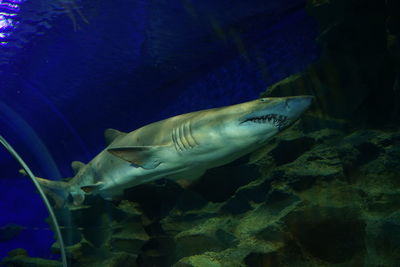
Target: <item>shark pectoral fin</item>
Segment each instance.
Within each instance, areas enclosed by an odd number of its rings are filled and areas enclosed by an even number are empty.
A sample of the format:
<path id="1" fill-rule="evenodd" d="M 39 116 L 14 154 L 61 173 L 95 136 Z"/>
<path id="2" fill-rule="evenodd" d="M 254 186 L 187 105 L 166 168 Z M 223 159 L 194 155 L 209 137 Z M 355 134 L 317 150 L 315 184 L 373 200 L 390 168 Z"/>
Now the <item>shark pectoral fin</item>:
<path id="1" fill-rule="evenodd" d="M 85 164 L 79 161 L 73 161 L 71 164 L 71 166 L 75 174 L 77 174 L 81 168 L 82 169 L 85 165 Z"/>
<path id="2" fill-rule="evenodd" d="M 146 169 L 153 169 L 162 163 L 161 162 L 157 155 L 165 146 L 135 146 L 133 147 L 128 147 L 112 148 L 108 149 L 108 152 L 139 167 Z"/>
<path id="3" fill-rule="evenodd" d="M 106 129 L 104 133 L 104 137 L 107 145 L 111 144 L 112 142 L 118 138 L 123 136 L 127 134 L 125 133 L 114 129 L 108 128 L 110 129 Z"/>

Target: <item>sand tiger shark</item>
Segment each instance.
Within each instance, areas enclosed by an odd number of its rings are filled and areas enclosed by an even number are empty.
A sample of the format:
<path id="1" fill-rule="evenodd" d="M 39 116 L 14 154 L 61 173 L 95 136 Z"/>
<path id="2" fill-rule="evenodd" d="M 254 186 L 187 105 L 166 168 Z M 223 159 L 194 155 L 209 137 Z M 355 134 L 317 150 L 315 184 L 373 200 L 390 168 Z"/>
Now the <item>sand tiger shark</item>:
<path id="1" fill-rule="evenodd" d="M 37 178 L 42 187 L 55 201 L 57 206 L 63 206 L 68 198 L 72 197 L 73 205 L 82 205 L 86 194 L 97 194 L 108 200 L 114 199 L 122 195 L 125 189 L 162 178 L 177 180 L 181 179 L 192 180 L 198 178 L 208 169 L 226 164 L 255 150 L 264 144 L 273 136 L 294 123 L 310 105 L 312 101 L 312 96 L 294 96 L 290 97 L 262 98 L 239 104 L 187 113 L 149 124 L 131 132 L 126 133 L 111 129 L 105 130 L 105 138 L 109 145 L 87 164 L 75 161 L 71 164 L 76 174 L 68 181 L 54 181 L 41 178 Z"/>

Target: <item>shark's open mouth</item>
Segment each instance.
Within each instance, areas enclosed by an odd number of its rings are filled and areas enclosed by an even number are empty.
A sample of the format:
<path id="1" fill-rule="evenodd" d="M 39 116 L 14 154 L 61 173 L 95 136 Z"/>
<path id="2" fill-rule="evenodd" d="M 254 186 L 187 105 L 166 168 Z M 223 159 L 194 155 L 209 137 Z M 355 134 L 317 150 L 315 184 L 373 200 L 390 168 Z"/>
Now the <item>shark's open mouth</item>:
<path id="1" fill-rule="evenodd" d="M 272 124 L 276 127 L 279 128 L 283 128 L 289 125 L 290 122 L 289 121 L 287 116 L 276 114 L 268 114 L 268 115 L 253 117 L 251 117 L 242 122 L 243 123 L 247 122 L 260 123 L 268 123 Z"/>

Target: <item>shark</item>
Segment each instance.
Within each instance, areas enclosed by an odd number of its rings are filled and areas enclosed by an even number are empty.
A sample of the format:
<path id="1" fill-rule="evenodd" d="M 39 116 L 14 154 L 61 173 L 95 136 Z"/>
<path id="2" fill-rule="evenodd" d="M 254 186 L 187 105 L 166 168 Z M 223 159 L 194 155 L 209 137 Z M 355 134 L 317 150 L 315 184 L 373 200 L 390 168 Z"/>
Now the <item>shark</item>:
<path id="1" fill-rule="evenodd" d="M 260 98 L 255 100 L 233 105 L 197 111 L 179 115 L 146 125 L 131 132 L 127 133 L 112 129 L 107 129 L 104 136 L 108 145 L 87 164 L 77 161 L 72 162 L 72 167 L 76 175 L 67 181 L 59 181 L 37 178 L 39 183 L 47 194 L 55 201 L 56 206 L 61 207 L 68 203 L 78 206 L 83 204 L 87 194 L 98 195 L 107 200 L 119 199 L 126 189 L 163 178 L 175 180 L 193 181 L 200 177 L 209 169 L 227 164 L 261 147 L 273 136 L 292 125 L 312 103 L 313 96 L 299 96 Z"/>

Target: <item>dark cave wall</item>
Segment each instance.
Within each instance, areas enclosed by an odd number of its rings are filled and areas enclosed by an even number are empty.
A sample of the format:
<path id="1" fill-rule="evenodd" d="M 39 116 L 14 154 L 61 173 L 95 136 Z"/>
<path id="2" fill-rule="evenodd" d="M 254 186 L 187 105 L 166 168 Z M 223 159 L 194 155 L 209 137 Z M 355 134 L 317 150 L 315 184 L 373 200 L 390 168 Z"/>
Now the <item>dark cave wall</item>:
<path id="1" fill-rule="evenodd" d="M 354 126 L 368 125 L 377 127 L 385 125 L 395 125 L 399 123 L 400 114 L 399 85 L 399 45 L 398 36 L 399 20 L 398 16 L 400 9 L 396 1 L 364 1 L 354 0 L 350 1 L 338 0 L 336 1 L 308 1 L 307 10 L 319 22 L 320 28 L 317 41 L 321 48 L 321 57 L 315 64 L 311 64 L 303 73 L 290 77 L 283 81 L 272 86 L 266 94 L 271 96 L 280 95 L 289 95 L 299 93 L 312 94 L 316 96 L 316 107 L 320 110 L 321 114 L 339 118 L 351 120 Z"/>

